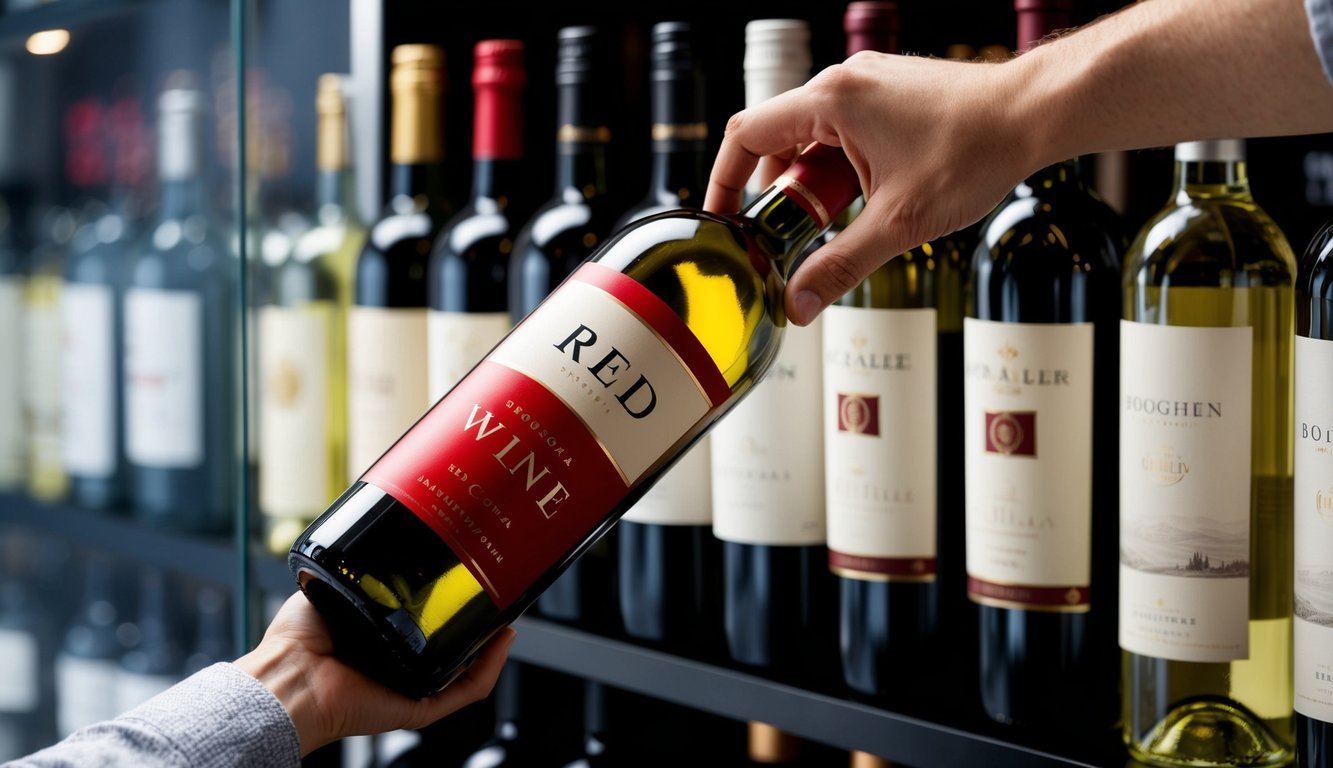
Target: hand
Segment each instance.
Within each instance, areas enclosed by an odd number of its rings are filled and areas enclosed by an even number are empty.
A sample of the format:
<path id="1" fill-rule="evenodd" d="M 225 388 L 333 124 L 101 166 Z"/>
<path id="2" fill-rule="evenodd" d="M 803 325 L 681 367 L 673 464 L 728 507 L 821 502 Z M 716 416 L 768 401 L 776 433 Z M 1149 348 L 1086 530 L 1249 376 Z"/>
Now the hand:
<path id="1" fill-rule="evenodd" d="M 286 601 L 273 620 L 259 645 L 235 664 L 265 685 L 280 701 L 296 725 L 302 755 L 341 737 L 422 727 L 486 697 L 493 688 L 516 633 L 510 628 L 502 629 L 467 670 L 441 692 L 421 700 L 410 699 L 375 682 L 333 657 L 333 644 L 323 619 L 299 591 Z"/>
<path id="2" fill-rule="evenodd" d="M 785 293 L 786 315 L 803 326 L 885 261 L 911 248 L 976 221 L 992 209 L 1015 184 L 1041 165 L 1018 131 L 1008 131 L 1005 112 L 1012 101 L 1010 64 L 971 63 L 861 52 L 819 74 L 805 85 L 732 116 L 713 168 L 705 208 L 714 211 L 736 211 L 742 190 L 760 158 L 773 157 L 787 163 L 812 140 L 842 147 L 858 173 L 867 205 L 847 229 L 811 256 L 792 276 Z"/>

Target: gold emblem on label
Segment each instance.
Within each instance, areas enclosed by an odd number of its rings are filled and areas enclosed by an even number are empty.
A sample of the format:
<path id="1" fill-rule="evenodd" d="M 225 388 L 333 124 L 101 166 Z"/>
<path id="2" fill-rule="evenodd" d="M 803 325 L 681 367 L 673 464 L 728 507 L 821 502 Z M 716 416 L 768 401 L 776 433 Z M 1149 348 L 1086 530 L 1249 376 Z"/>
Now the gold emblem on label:
<path id="1" fill-rule="evenodd" d="M 268 390 L 271 397 L 276 404 L 284 408 L 294 406 L 303 390 L 300 371 L 289 360 L 284 360 L 279 363 L 276 371 L 270 376 L 268 383 Z"/>

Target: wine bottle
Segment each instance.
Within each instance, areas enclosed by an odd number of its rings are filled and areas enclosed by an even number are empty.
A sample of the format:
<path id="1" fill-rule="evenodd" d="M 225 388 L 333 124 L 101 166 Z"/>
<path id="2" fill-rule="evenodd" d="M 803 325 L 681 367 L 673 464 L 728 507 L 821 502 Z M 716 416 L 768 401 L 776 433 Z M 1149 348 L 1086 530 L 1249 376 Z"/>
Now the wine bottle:
<path id="1" fill-rule="evenodd" d="M 138 99 L 120 99 L 109 111 L 106 122 L 111 150 L 111 183 L 107 203 L 82 222 L 73 239 L 61 295 L 62 351 L 62 452 L 64 469 L 69 479 L 69 500 L 79 506 L 102 509 L 119 509 L 125 501 L 123 366 L 123 282 L 139 231 L 143 202 L 140 198 L 143 124 Z"/>
<path id="2" fill-rule="evenodd" d="M 471 201 L 447 223 L 436 240 L 428 271 L 430 309 L 428 316 L 429 393 L 431 402 L 438 400 L 500 340 L 510 328 L 507 300 L 509 260 L 520 223 L 529 211 L 524 211 L 522 97 L 527 78 L 523 64 L 523 44 L 516 40 L 483 40 L 475 46 L 472 82 L 475 93 L 473 144 L 473 186 Z"/>
<path id="3" fill-rule="evenodd" d="M 506 664 L 498 679 L 494 691 L 495 721 L 494 736 L 461 761 L 463 768 L 518 768 L 543 762 L 552 762 L 536 733 L 538 724 L 530 722 L 524 716 L 524 711 L 535 712 L 531 701 L 524 705 L 525 692 L 529 697 L 534 689 L 530 676 L 550 674 L 517 662 Z M 563 708 L 557 708 L 554 713 L 560 713 Z"/>
<path id="4" fill-rule="evenodd" d="M 68 483 L 62 460 L 62 403 L 61 388 L 62 364 L 61 291 L 68 246 L 77 226 L 74 213 L 64 206 L 52 206 L 42 215 L 39 231 L 40 239 L 31 256 L 23 290 L 24 378 L 25 437 L 27 442 L 27 491 L 35 498 L 47 501 L 58 500 L 66 494 Z"/>
<path id="5" fill-rule="evenodd" d="M 63 642 L 56 659 L 57 729 L 61 738 L 85 726 L 113 718 L 119 714 L 114 693 L 121 658 L 127 650 L 117 634 L 119 615 L 115 590 L 117 575 L 113 563 L 104 557 L 92 555 L 85 558 L 83 591 L 78 614 L 66 630 Z"/>
<path id="6" fill-rule="evenodd" d="M 973 286 L 964 331 L 965 476 L 968 595 L 978 605 L 980 682 L 983 708 L 998 722 L 1055 728 L 1070 735 L 1090 732 L 1114 722 L 1114 572 L 1109 548 L 1091 544 L 1112 539 L 1115 522 L 1115 384 L 1121 235 L 1109 226 L 1115 215 L 1085 185 L 1075 159 L 1036 172 L 1012 191 L 982 225 L 970 277 Z M 1068 1 L 1018 0 L 1020 42 L 1025 49 L 1054 29 L 1069 26 Z"/>
<path id="7" fill-rule="evenodd" d="M 784 344 L 765 381 L 713 431 L 711 444 L 713 525 L 715 535 L 723 541 L 723 596 L 725 637 L 729 654 L 735 661 L 790 677 L 823 676 L 822 661 L 834 658 L 834 580 L 829 573 L 825 538 L 822 413 L 818 407 L 792 408 L 791 403 L 819 403 L 822 380 L 820 353 L 821 331 L 819 321 L 805 328 L 788 329 Z M 808 27 L 804 21 L 762 20 L 747 24 L 745 61 L 746 103 L 752 105 L 804 83 L 811 65 Z"/>
<path id="8" fill-rule="evenodd" d="M 606 100 L 608 73 L 605 36 L 593 27 L 569 27 L 559 30 L 556 73 L 558 109 L 556 189 L 554 195 L 541 206 L 518 234 L 509 266 L 509 313 L 515 324 L 532 311 L 548 294 L 578 267 L 610 233 L 619 202 L 609 195 L 607 180 L 607 147 L 611 138 L 608 122 L 610 101 Z M 606 626 L 611 606 L 612 553 L 609 541 L 599 541 L 586 556 L 570 565 L 564 576 L 541 596 L 536 609 L 544 616 L 601 630 Z"/>
<path id="9" fill-rule="evenodd" d="M 825 463 L 830 568 L 839 578 L 840 641 L 843 676 L 848 686 L 862 694 L 920 699 L 928 659 L 942 650 L 942 585 L 938 564 L 948 530 L 961 528 L 961 499 L 955 477 L 939 468 L 960 466 L 962 429 L 958 414 L 965 270 L 962 263 L 963 248 L 953 236 L 912 249 L 886 263 L 826 311 L 824 322 L 824 422 L 827 457 Z M 858 2 L 849 5 L 844 18 L 849 56 L 863 49 L 897 53 L 898 11 L 894 3 Z M 952 565 L 961 573 L 961 558 Z M 836 224 L 824 238 L 835 236 Z"/>
<path id="10" fill-rule="evenodd" d="M 122 656 L 114 687 L 115 708 L 118 713 L 124 713 L 171 687 L 183 677 L 185 654 L 179 642 L 171 591 L 165 573 L 156 567 L 143 566 L 139 575 L 138 612 L 137 626 L 140 639 L 138 645 Z"/>
<path id="11" fill-rule="evenodd" d="M 701 438 L 625 515 L 617 527 L 618 605 L 621 626 L 629 636 L 681 653 L 709 653 L 721 639 L 721 600 L 717 588 L 721 571 L 721 544 L 712 533 L 709 437 Z M 706 124 L 704 82 L 689 23 L 663 22 L 652 27 L 651 71 L 653 172 L 648 195 L 621 217 L 618 228 L 650 215 L 678 208 L 699 208 L 706 188 Z"/>
<path id="12" fill-rule="evenodd" d="M 42 646 L 48 635 L 38 606 L 37 595 L 28 582 L 31 571 L 30 555 L 22 550 L 29 545 L 27 539 L 6 531 L 0 533 L 0 545 L 4 549 L 0 579 L 0 760 L 15 759 L 45 745 L 49 737 L 49 724 L 43 721 L 48 695 L 44 667 L 48 660 Z"/>
<path id="13" fill-rule="evenodd" d="M 24 428 L 24 374 L 20 365 L 0 366 L 0 490 L 12 490 L 23 486 L 26 473 L 26 444 Z M 23 328 L 23 278 L 26 260 L 19 230 L 22 226 L 21 215 L 12 201 L 18 196 L 14 190 L 0 190 L 0 328 Z M 5 333 L 0 335 L 0 359 L 15 361 L 24 359 L 24 333 Z"/>
<path id="14" fill-rule="evenodd" d="M 643 220 L 616 234 L 413 427 L 295 543 L 288 561 L 304 593 L 326 617 L 336 647 L 360 669 L 402 691 L 421 695 L 438 689 L 502 626 L 520 614 L 574 560 L 601 536 L 669 464 L 750 388 L 772 363 L 785 327 L 780 294 L 789 262 L 858 194 L 855 172 L 839 150 L 815 144 L 769 189 L 740 213 L 728 217 L 688 210 Z"/>
<path id="15" fill-rule="evenodd" d="M 1131 754 L 1145 762 L 1200 765 L 1280 765 L 1290 761 L 1294 736 L 1292 717 L 1292 362 L 1294 257 L 1278 227 L 1253 201 L 1247 179 L 1242 140 L 1181 143 L 1176 148 L 1175 190 L 1169 204 L 1144 226 L 1126 258 L 1121 363 L 1120 645 L 1124 650 L 1123 734 Z"/>
<path id="16" fill-rule="evenodd" d="M 316 97 L 317 225 L 299 238 L 290 256 L 277 266 L 272 280 L 272 301 L 259 312 L 260 392 L 259 510 L 264 514 L 264 546 L 275 555 L 285 554 L 296 537 L 341 490 L 346 470 L 347 364 L 345 336 L 355 260 L 365 241 L 365 229 L 357 216 L 343 76 L 328 73 L 319 79 Z"/>
<path id="17" fill-rule="evenodd" d="M 235 462 L 233 377 L 235 266 L 208 208 L 203 155 L 206 96 L 196 89 L 172 85 L 159 96 L 159 174 L 161 187 L 156 220 L 130 268 L 124 303 L 125 435 L 132 509 L 139 520 L 155 526 L 202 532 L 225 531 L 231 520 Z"/>
<path id="18" fill-rule="evenodd" d="M 1333 281 L 1328 280 L 1333 263 L 1333 224 L 1326 224 L 1311 242 L 1301 261 L 1295 285 L 1294 398 L 1295 451 L 1294 456 L 1294 561 L 1295 565 L 1293 647 L 1296 754 L 1301 768 L 1325 768 L 1333 765 L 1333 698 L 1328 685 L 1326 667 L 1333 658 L 1333 627 L 1328 574 L 1333 570 L 1328 561 L 1330 536 L 1327 524 L 1330 494 L 1328 446 L 1333 419 L 1324 389 L 1333 376 L 1333 353 L 1328 342 L 1333 340 Z"/>
<path id="19" fill-rule="evenodd" d="M 384 215 L 373 227 L 356 263 L 354 305 L 349 309 L 347 347 L 348 381 L 348 474 L 356 479 L 429 405 L 427 365 L 427 266 L 431 247 L 450 210 L 442 194 L 443 122 L 440 112 L 444 86 L 444 53 L 437 46 L 401 45 L 392 53 L 391 197 Z"/>

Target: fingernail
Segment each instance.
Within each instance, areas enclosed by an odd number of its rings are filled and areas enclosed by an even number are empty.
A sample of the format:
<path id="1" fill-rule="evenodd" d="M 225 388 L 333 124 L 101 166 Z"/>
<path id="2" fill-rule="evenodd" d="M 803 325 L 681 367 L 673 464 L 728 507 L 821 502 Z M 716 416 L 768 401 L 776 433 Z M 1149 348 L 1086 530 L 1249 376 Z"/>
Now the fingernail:
<path id="1" fill-rule="evenodd" d="M 800 325 L 806 325 L 816 316 L 822 307 L 822 302 L 817 294 L 809 290 L 802 290 L 796 294 L 793 300 L 794 315 L 792 319 Z"/>

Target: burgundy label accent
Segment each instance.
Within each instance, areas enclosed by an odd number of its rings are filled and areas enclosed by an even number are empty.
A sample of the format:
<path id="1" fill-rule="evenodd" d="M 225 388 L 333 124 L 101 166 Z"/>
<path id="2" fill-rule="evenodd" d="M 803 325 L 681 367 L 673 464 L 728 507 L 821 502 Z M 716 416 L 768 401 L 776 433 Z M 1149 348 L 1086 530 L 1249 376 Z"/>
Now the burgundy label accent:
<path id="1" fill-rule="evenodd" d="M 381 458 L 362 478 L 394 496 L 439 534 L 482 585 L 501 610 L 513 603 L 607 516 L 628 490 L 593 434 L 565 404 L 537 382 L 506 367 L 483 361 Z"/>
<path id="2" fill-rule="evenodd" d="M 785 181 L 796 182 L 783 190 L 813 218 L 825 227 L 861 194 L 857 172 L 840 148 L 816 143 L 806 149 L 786 171 L 778 183 Z"/>
<path id="3" fill-rule="evenodd" d="M 675 312 L 642 284 L 620 272 L 591 261 L 579 268 L 571 279 L 577 279 L 605 290 L 636 314 L 670 346 L 693 374 L 714 407 L 720 406 L 730 397 L 731 389 L 706 349 Z"/>
<path id="4" fill-rule="evenodd" d="M 829 550 L 829 567 L 836 570 L 851 571 L 888 577 L 909 578 L 930 578 L 936 574 L 936 558 L 930 557 L 906 558 L 892 558 L 851 555 Z"/>
<path id="5" fill-rule="evenodd" d="M 1037 415 L 1035 411 L 987 411 L 985 415 L 985 452 L 1011 456 L 1021 456 L 1036 457 L 1037 453 L 1035 420 Z"/>
<path id="6" fill-rule="evenodd" d="M 837 393 L 838 431 L 873 436 L 880 436 L 879 417 L 879 396 Z"/>
<path id="7" fill-rule="evenodd" d="M 1036 46 L 1040 41 L 1055 32 L 1072 27 L 1070 14 L 1066 3 L 1035 2 L 1015 2 L 1018 13 L 1018 40 L 1020 52 L 1025 52 Z"/>
<path id="8" fill-rule="evenodd" d="M 978 602 L 987 602 L 1019 608 L 1078 611 L 1086 610 L 1090 605 L 1090 589 L 1085 586 L 1033 586 L 997 584 L 972 577 L 968 578 L 968 596 Z"/>
<path id="9" fill-rule="evenodd" d="M 522 132 L 522 90 L 516 87 L 486 86 L 477 88 L 475 98 L 473 157 L 478 160 L 492 159 L 501 160 L 521 159 L 523 155 Z"/>

